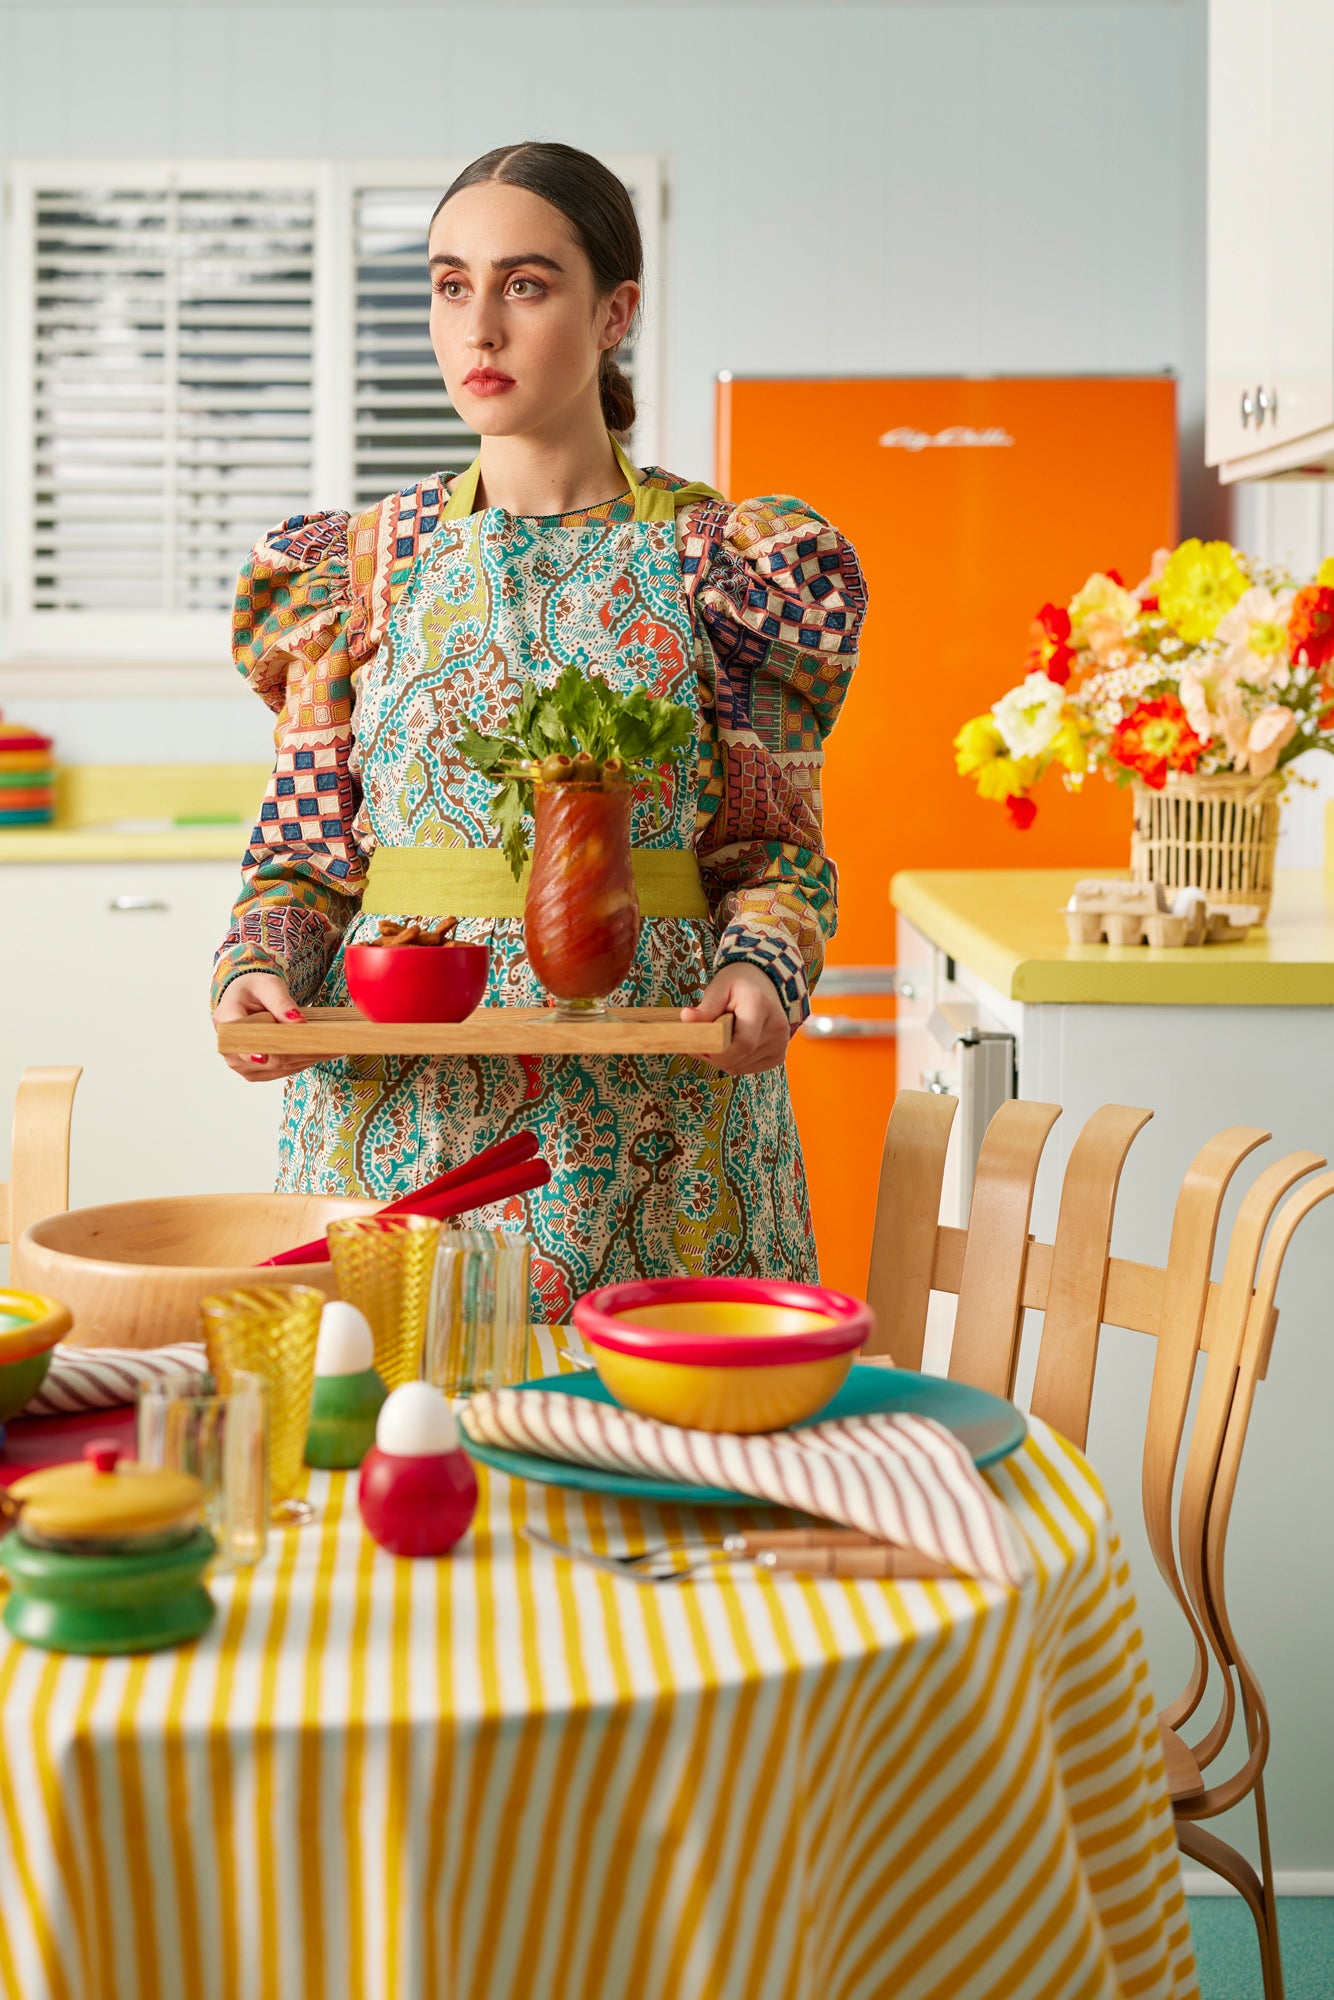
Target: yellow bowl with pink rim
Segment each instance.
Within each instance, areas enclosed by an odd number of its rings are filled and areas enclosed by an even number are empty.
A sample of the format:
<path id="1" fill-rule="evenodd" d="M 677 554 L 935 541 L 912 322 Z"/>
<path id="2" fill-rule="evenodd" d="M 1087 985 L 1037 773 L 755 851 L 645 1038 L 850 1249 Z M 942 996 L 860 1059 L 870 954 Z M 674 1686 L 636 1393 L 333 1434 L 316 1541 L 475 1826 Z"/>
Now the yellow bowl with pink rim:
<path id="1" fill-rule="evenodd" d="M 827 1288 L 778 1280 L 719 1277 L 677 1277 L 639 1280 L 604 1287 L 585 1295 L 574 1305 L 573 1320 L 590 1351 L 603 1384 L 617 1403 L 636 1413 L 675 1425 L 715 1432 L 753 1433 L 782 1429 L 818 1411 L 838 1392 L 874 1320 L 866 1303 Z"/>
<path id="2" fill-rule="evenodd" d="M 48 1370 L 52 1348 L 70 1329 L 73 1317 L 63 1303 L 42 1294 L 0 1286 L 0 1425 L 18 1415 L 42 1385 Z"/>

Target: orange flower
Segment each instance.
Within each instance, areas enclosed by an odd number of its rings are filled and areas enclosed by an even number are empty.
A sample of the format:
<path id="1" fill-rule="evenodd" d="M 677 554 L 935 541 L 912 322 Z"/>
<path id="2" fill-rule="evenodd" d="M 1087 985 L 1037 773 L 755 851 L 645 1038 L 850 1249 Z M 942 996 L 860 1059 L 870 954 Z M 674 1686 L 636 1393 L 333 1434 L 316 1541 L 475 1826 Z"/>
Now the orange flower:
<path id="1" fill-rule="evenodd" d="M 1334 659 L 1334 588 L 1313 584 L 1298 591 L 1292 606 L 1289 625 L 1289 641 L 1292 659 L 1297 664 L 1319 669 Z"/>
<path id="2" fill-rule="evenodd" d="M 1169 769 L 1193 773 L 1206 746 L 1191 729 L 1183 707 L 1176 697 L 1168 694 L 1156 700 L 1142 703 L 1118 724 L 1111 739 L 1111 755 L 1119 764 L 1137 773 L 1151 789 L 1163 789 Z"/>

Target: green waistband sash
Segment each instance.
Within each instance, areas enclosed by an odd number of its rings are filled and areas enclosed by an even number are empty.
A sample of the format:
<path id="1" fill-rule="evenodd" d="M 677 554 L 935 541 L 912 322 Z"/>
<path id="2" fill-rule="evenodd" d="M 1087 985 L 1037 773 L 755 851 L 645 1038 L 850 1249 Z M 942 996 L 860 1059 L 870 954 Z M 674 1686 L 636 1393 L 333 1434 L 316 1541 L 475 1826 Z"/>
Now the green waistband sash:
<path id="1" fill-rule="evenodd" d="M 529 871 L 516 883 L 505 856 L 499 849 L 408 847 L 379 847 L 372 854 L 361 909 L 365 914 L 474 918 L 522 918 Z M 631 858 L 641 912 L 644 917 L 710 918 L 694 852 L 676 849 L 633 849 Z"/>

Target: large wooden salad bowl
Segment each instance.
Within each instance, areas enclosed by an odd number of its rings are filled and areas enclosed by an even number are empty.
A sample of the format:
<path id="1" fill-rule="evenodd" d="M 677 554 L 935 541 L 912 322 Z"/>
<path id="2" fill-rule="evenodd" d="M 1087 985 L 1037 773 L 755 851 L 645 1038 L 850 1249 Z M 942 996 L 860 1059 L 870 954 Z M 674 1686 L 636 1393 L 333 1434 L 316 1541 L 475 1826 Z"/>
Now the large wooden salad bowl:
<path id="1" fill-rule="evenodd" d="M 200 1337 L 199 1301 L 210 1293 L 260 1281 L 312 1285 L 334 1296 L 333 1270 L 329 1263 L 296 1264 L 260 1271 L 256 1265 L 279 1251 L 321 1236 L 328 1222 L 338 1216 L 373 1213 L 381 1204 L 368 1200 L 309 1194 L 235 1194 L 152 1199 L 96 1206 L 51 1215 L 27 1228 L 15 1248 L 16 1283 L 65 1302 L 74 1317 L 69 1340 L 74 1345 L 148 1348 Z"/>

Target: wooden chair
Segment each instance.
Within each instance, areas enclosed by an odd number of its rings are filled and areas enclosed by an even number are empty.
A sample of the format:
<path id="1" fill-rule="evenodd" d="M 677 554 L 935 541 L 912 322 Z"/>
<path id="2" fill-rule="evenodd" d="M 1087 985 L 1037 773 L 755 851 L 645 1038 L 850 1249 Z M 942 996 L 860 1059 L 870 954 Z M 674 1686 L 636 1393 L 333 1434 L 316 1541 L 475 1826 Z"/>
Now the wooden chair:
<path id="1" fill-rule="evenodd" d="M 1211 1278 L 1221 1207 L 1237 1168 L 1270 1134 L 1255 1127 L 1233 1126 L 1209 1141 L 1190 1164 L 1176 1204 L 1166 1267 L 1160 1268 L 1110 1256 L 1113 1216 L 1124 1160 L 1151 1112 L 1112 1104 L 1095 1111 L 1077 1138 L 1064 1176 L 1054 1244 L 1035 1242 L 1028 1231 L 1037 1168 L 1060 1107 L 1016 1100 L 1002 1105 L 984 1136 L 966 1230 L 939 1224 L 939 1203 L 955 1100 L 907 1091 L 896 1100 L 885 1142 L 867 1293 L 877 1317 L 870 1351 L 887 1353 L 901 1366 L 920 1368 L 931 1292 L 957 1295 L 949 1374 L 1008 1396 L 1013 1393 L 1025 1309 L 1044 1314 L 1030 1409 L 1082 1448 L 1086 1440 L 1100 1332 L 1104 1323 L 1146 1334 L 1157 1341 L 1142 1465 L 1143 1511 L 1153 1556 L 1189 1627 L 1195 1654 L 1186 1688 L 1159 1716 L 1180 1849 L 1240 1890 L 1256 1919 L 1266 2000 L 1282 2000 L 1283 1986 L 1263 1778 L 1270 1731 L 1263 1691 L 1236 1637 L 1224 1590 L 1227 1529 L 1256 1383 L 1265 1374 L 1277 1321 L 1274 1298 L 1287 1246 L 1304 1215 L 1334 1192 L 1334 1176 L 1315 1153 L 1293 1153 L 1261 1170 L 1243 1197 L 1219 1282 Z M 1201 1823 L 1249 1797 L 1255 1802 L 1261 1869 Z M 1220 1779 L 1211 1773 L 1241 1712 L 1248 1752 L 1239 1769 Z M 1197 1358 L 1207 1357 L 1176 1510 L 1173 1499 Z M 1192 1744 L 1181 1733 L 1211 1694 L 1214 1719 Z"/>
<path id="2" fill-rule="evenodd" d="M 13 1123 L 10 1180 L 0 1186 L 0 1243 L 16 1243 L 29 1224 L 68 1208 L 69 1142 L 74 1095 L 83 1070 L 79 1067 L 30 1068 L 23 1073 L 16 1093 Z"/>

